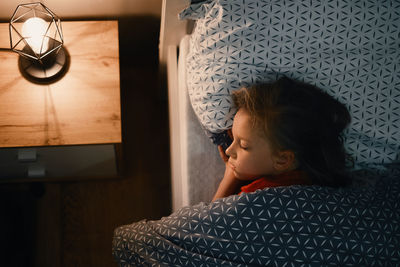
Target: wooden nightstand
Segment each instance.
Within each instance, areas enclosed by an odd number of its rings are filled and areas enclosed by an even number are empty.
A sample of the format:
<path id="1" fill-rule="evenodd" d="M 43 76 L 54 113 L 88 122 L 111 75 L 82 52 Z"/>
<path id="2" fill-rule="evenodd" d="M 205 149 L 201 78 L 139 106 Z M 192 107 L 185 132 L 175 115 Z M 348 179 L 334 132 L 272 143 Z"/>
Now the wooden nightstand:
<path id="1" fill-rule="evenodd" d="M 111 163 L 111 156 L 115 158 L 114 146 L 121 143 L 121 121 L 118 33 L 118 21 L 68 21 L 62 23 L 64 39 L 64 45 L 70 56 L 70 65 L 66 75 L 56 82 L 48 85 L 41 85 L 30 82 L 23 77 L 18 68 L 18 54 L 0 51 L 0 181 L 6 178 L 26 177 L 29 173 L 40 176 L 41 168 L 45 168 L 45 177 L 56 177 L 97 176 L 116 169 L 116 162 Z M 0 48 L 9 48 L 8 23 L 0 23 Z M 36 160 L 21 160 L 21 149 L 28 148 L 36 149 Z M 98 166 L 107 161 L 106 170 Z M 28 172 L 32 166 L 39 170 L 34 172 Z M 90 169 L 94 169 L 94 173 L 90 173 Z M 78 165 L 77 170 L 72 169 Z"/>

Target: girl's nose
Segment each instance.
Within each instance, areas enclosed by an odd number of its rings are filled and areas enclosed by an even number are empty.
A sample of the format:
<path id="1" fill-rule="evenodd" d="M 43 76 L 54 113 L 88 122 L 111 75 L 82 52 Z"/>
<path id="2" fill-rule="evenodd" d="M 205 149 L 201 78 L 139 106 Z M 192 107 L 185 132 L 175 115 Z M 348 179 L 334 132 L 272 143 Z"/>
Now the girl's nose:
<path id="1" fill-rule="evenodd" d="M 228 157 L 232 157 L 235 158 L 234 154 L 235 155 L 233 146 L 233 142 L 226 150 L 225 152 Z"/>

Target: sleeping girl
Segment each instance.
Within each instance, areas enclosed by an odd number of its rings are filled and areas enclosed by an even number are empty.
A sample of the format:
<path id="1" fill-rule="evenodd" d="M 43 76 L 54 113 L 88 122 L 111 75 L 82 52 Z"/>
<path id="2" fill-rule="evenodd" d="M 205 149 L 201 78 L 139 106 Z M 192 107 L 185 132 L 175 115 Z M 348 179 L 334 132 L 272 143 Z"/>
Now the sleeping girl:
<path id="1" fill-rule="evenodd" d="M 347 157 L 342 140 L 341 133 L 350 122 L 350 115 L 345 106 L 318 88 L 313 86 L 284 77 L 271 84 L 260 84 L 238 90 L 233 93 L 233 100 L 238 111 L 235 116 L 231 133 L 233 141 L 226 151 L 219 147 L 220 154 L 226 165 L 224 176 L 218 188 L 213 200 L 234 194 L 251 192 L 268 187 L 299 185 L 317 185 L 335 187 L 341 187 L 349 184 L 349 179 L 346 174 Z"/>
<path id="2" fill-rule="evenodd" d="M 114 234 L 113 252 L 122 266 L 142 266 L 146 265 L 169 266 L 328 266 L 398 266 L 398 243 L 399 231 L 399 176 L 383 179 L 373 187 L 339 189 L 331 188 L 345 186 L 349 181 L 346 175 L 346 155 L 340 134 L 350 121 L 349 113 L 344 106 L 317 88 L 285 78 L 274 83 L 254 86 L 236 91 L 233 98 L 238 109 L 232 128 L 233 141 L 227 151 L 219 150 L 226 163 L 225 174 L 213 199 L 222 198 L 239 192 L 243 195 L 229 197 L 209 203 L 202 202 L 194 206 L 187 206 L 158 221 L 143 221 L 117 228 Z M 266 190 L 251 194 L 246 193 L 267 187 L 316 184 L 324 187 L 285 188 Z"/>

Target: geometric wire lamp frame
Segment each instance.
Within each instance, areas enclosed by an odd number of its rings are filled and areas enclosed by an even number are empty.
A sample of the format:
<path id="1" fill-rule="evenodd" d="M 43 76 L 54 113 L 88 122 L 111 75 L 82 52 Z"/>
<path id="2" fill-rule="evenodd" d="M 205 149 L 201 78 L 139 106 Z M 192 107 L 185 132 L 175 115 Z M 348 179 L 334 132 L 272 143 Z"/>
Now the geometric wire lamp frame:
<path id="1" fill-rule="evenodd" d="M 68 61 L 68 56 L 66 51 L 63 47 L 64 41 L 60 18 L 44 5 L 42 3 L 36 2 L 37 3 L 19 4 L 13 14 L 9 24 L 10 44 L 12 50 L 20 55 L 19 64 L 21 73 L 28 79 L 39 82 L 47 82 L 53 80 L 65 71 Z"/>

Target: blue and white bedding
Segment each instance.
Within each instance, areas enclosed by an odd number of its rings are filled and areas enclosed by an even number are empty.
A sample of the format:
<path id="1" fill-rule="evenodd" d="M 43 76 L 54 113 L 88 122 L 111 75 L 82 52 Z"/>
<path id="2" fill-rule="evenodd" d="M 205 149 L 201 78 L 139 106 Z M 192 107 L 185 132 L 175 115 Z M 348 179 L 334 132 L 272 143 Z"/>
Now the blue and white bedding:
<path id="1" fill-rule="evenodd" d="M 181 19 L 190 18 L 197 22 L 191 37 L 190 50 L 187 60 L 188 91 L 194 109 L 204 128 L 209 132 L 216 143 L 221 144 L 223 139 L 218 137 L 225 130 L 231 127 L 235 111 L 232 106 L 230 93 L 239 87 L 259 82 L 275 80 L 279 76 L 284 75 L 316 85 L 347 105 L 352 117 L 352 123 L 345 133 L 345 146 L 358 165 L 391 163 L 400 161 L 400 1 L 386 0 L 375 1 L 367 0 L 335 0 L 313 1 L 263 0 L 214 0 L 192 5 L 181 13 Z"/>
<path id="2" fill-rule="evenodd" d="M 119 227 L 114 232 L 113 255 L 120 266 L 400 266 L 400 170 L 399 166 L 400 136 L 400 1 L 381 0 L 377 1 L 362 0 L 358 1 L 334 0 L 327 1 L 215 0 L 192 5 L 181 16 L 196 19 L 196 26 L 191 39 L 187 76 L 191 102 L 202 125 L 212 134 L 218 134 L 231 126 L 233 111 L 230 101 L 230 91 L 246 84 L 273 79 L 282 74 L 314 84 L 326 90 L 348 106 L 354 120 L 345 136 L 347 149 L 351 152 L 359 166 L 375 166 L 375 170 L 358 169 L 354 174 L 353 187 L 338 189 L 315 186 L 295 186 L 264 189 L 253 193 L 232 196 L 209 203 L 204 202 L 183 208 L 169 216 L 156 221 L 143 221 Z"/>
<path id="3" fill-rule="evenodd" d="M 282 187 L 259 190 L 254 193 L 231 196 L 211 203 L 204 203 L 184 208 L 169 216 L 157 221 L 143 221 L 117 228 L 114 233 L 113 246 L 113 254 L 120 266 L 398 266 L 400 262 L 400 173 L 398 169 L 379 180 L 375 185 L 366 187 L 338 189 L 314 186 L 300 186 Z"/>

